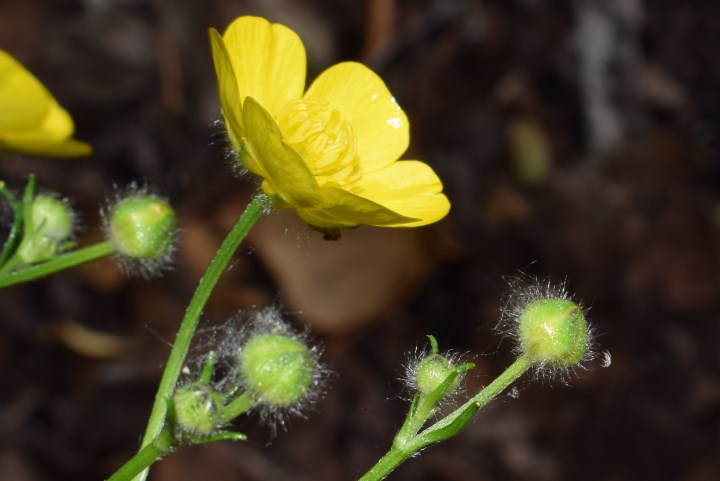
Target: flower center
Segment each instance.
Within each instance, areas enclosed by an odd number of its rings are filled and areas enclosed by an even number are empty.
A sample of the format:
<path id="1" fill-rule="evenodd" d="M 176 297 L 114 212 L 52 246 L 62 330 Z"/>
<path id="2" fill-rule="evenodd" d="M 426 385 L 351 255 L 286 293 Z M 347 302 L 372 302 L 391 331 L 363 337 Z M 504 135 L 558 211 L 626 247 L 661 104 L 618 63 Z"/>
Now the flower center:
<path id="1" fill-rule="evenodd" d="M 289 102 L 280 112 L 278 122 L 286 142 L 302 156 L 311 171 L 321 185 L 330 184 L 344 185 L 352 183 L 361 177 L 361 167 L 357 152 L 357 139 L 349 123 L 343 119 L 338 111 L 330 108 L 326 101 L 311 99 L 301 99 Z"/>

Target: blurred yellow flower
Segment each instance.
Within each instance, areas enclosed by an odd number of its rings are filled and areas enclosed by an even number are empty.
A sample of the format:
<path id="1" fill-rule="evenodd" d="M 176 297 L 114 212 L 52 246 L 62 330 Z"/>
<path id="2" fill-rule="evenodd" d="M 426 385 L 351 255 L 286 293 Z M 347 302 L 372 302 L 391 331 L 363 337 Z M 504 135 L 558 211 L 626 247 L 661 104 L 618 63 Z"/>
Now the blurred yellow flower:
<path id="1" fill-rule="evenodd" d="M 58 157 L 71 157 L 91 154 L 91 148 L 88 144 L 72 139 L 74 127 L 71 117 L 57 102 L 46 88 L 27 70 L 16 60 L 5 51 L 0 50 L 0 151 L 10 151 L 35 155 Z"/>
<path id="2" fill-rule="evenodd" d="M 215 29 L 209 29 L 223 115 L 231 142 L 244 168 L 263 178 L 262 189 L 268 194 L 276 196 L 282 206 L 295 208 L 302 219 L 312 226 L 325 230 L 356 226 L 360 224 L 394 227 L 420 226 L 438 221 L 446 215 L 451 205 L 442 191 L 442 183 L 430 166 L 417 160 L 398 160 L 409 145 L 409 121 L 382 80 L 364 65 L 353 62 L 340 63 L 324 71 L 305 92 L 306 60 L 304 47 L 298 36 L 285 26 L 256 17 L 240 17 L 233 22 L 222 37 Z"/>

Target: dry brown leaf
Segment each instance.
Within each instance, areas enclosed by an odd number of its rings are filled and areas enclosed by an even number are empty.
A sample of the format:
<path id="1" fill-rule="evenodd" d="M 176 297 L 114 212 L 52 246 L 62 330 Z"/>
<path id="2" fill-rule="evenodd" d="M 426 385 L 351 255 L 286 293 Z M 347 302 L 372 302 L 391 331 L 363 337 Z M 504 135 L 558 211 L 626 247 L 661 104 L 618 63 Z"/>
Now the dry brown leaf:
<path id="1" fill-rule="evenodd" d="M 251 232 L 251 241 L 260 257 L 276 280 L 289 307 L 302 312 L 302 319 L 310 323 L 318 332 L 340 334 L 360 328 L 403 302 L 429 274 L 433 265 L 433 258 L 423 242 L 422 231 L 417 229 L 386 229 L 366 227 L 345 231 L 339 241 L 324 241 L 321 234 L 312 230 L 300 221 L 293 212 L 288 210 L 275 213 L 262 220 Z"/>

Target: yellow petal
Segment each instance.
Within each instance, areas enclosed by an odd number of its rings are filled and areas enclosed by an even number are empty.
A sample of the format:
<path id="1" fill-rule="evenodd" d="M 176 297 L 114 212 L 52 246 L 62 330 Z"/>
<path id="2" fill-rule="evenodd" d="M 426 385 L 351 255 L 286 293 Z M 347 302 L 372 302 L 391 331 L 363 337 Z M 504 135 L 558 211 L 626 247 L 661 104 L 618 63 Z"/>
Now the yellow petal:
<path id="1" fill-rule="evenodd" d="M 72 119 L 66 110 L 62 108 L 42 84 L 16 60 L 4 51 L 0 50 L 0 150 L 14 151 L 40 155 L 60 157 L 74 157 L 91 153 L 91 147 L 85 143 L 70 139 L 74 131 L 74 127 Z"/>
<path id="2" fill-rule="evenodd" d="M 411 222 L 385 225 L 395 227 L 410 227 L 430 224 L 443 218 L 449 212 L 450 204 L 447 198 L 442 192 L 442 183 L 430 166 L 420 161 L 413 160 L 397 161 L 382 170 L 365 175 L 359 183 L 358 194 L 398 213 L 418 220 Z"/>
<path id="3" fill-rule="evenodd" d="M 345 62 L 333 66 L 326 70 L 312 83 L 305 96 L 307 98 L 326 100 L 332 109 L 339 110 L 344 120 L 349 122 L 358 140 L 358 151 L 365 173 L 383 168 L 399 158 L 407 149 L 409 141 L 409 126 L 407 118 L 380 77 L 363 65 L 355 62 Z"/>
<path id="4" fill-rule="evenodd" d="M 300 156 L 289 146 L 283 142 L 281 133 L 279 128 L 269 113 L 257 102 L 251 97 L 247 97 L 244 102 L 242 111 L 246 134 L 246 144 L 247 155 L 263 169 L 265 181 L 262 186 L 267 193 L 279 195 L 284 202 L 296 207 L 303 207 L 317 204 L 320 200 L 320 194 L 319 187 L 314 177 Z"/>
<path id="5" fill-rule="evenodd" d="M 353 227 L 361 224 L 377 226 L 391 226 L 408 223 L 418 220 L 400 214 L 380 204 L 342 189 L 331 187 L 323 187 L 321 191 L 323 196 L 321 204 L 314 205 L 308 208 L 298 209 L 298 213 L 303 220 L 312 225 L 322 228 L 330 228 Z"/>
<path id="6" fill-rule="evenodd" d="M 272 24 L 263 18 L 246 16 L 235 20 L 224 33 L 223 38 L 236 78 L 241 102 L 248 96 L 252 97 L 273 115 L 277 115 L 279 111 L 289 100 L 301 98 L 305 86 L 306 64 L 305 49 L 299 37 L 291 30 L 281 24 Z"/>
<path id="7" fill-rule="evenodd" d="M 209 36 L 215 70 L 217 78 L 219 95 L 223 114 L 225 121 L 229 139 L 235 151 L 239 151 L 241 147 L 241 140 L 244 136 L 244 129 L 242 125 L 242 117 L 241 115 L 242 103 L 240 99 L 239 90 L 235 73 L 228 53 L 223 40 L 219 33 L 213 27 L 209 31 Z"/>
<path id="8" fill-rule="evenodd" d="M 50 94 L 34 76 L 12 57 L 0 49 L 0 133 L 11 132 L 22 132 L 37 128 L 45 116 L 53 100 Z"/>
<path id="9" fill-rule="evenodd" d="M 73 139 L 68 139 L 56 142 L 49 142 L 42 140 L 34 140 L 32 141 L 0 138 L 0 151 L 19 152 L 33 155 L 63 158 L 69 158 L 89 155 L 93 152 L 90 145 Z"/>
<path id="10" fill-rule="evenodd" d="M 93 151 L 89 144 L 69 138 L 72 134 L 74 129 L 72 120 L 68 113 L 53 100 L 47 104 L 47 110 L 45 114 L 34 127 L 29 129 L 0 132 L 0 150 L 20 152 L 35 155 L 67 158 L 88 155 Z"/>

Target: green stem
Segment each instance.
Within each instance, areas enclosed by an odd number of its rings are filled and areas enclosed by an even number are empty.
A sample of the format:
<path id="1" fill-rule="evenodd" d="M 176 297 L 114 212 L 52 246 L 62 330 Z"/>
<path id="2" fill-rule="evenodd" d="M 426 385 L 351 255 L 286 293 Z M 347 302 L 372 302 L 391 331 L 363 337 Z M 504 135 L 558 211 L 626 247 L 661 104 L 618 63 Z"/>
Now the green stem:
<path id="1" fill-rule="evenodd" d="M 254 197 L 227 236 L 211 261 L 205 273 L 201 279 L 187 308 L 168 358 L 158 389 L 148 422 L 145 434 L 141 444 L 141 448 L 147 446 L 162 431 L 166 418 L 166 406 L 167 400 L 172 394 L 175 388 L 193 336 L 199 321 L 201 313 L 213 289 L 236 250 L 250 229 L 262 215 L 270 201 L 267 196 L 260 194 Z M 145 469 L 135 480 L 142 481 L 146 479 L 149 470 Z"/>
<path id="2" fill-rule="evenodd" d="M 379 481 L 383 479 L 403 462 L 420 450 L 429 445 L 446 439 L 459 432 L 470 419 L 468 412 L 473 413 L 486 405 L 509 386 L 513 382 L 530 368 L 532 363 L 525 357 L 521 356 L 499 376 L 472 398 L 447 416 L 418 434 L 405 439 L 396 438 L 390 450 L 365 474 L 358 481 Z M 459 426 L 453 424 L 461 418 Z"/>
<path id="3" fill-rule="evenodd" d="M 170 429 L 166 428 L 150 443 L 142 449 L 129 460 L 118 470 L 113 475 L 109 477 L 107 481 L 128 481 L 144 470 L 148 468 L 157 460 L 174 449 L 175 445 L 175 440 Z"/>
<path id="4" fill-rule="evenodd" d="M 13 222 L 7 238 L 3 247 L 2 253 L 0 253 L 0 267 L 4 266 L 6 261 L 10 258 L 20 240 L 23 223 L 23 214 L 22 203 L 18 201 L 15 195 L 9 190 L 5 186 L 4 182 L 0 181 L 0 195 L 2 195 L 9 204 L 13 214 Z"/>
<path id="5" fill-rule="evenodd" d="M 405 445 L 412 440 L 427 421 L 430 416 L 434 413 L 437 402 L 433 402 L 427 395 L 422 395 L 418 397 L 414 410 L 412 410 L 410 415 L 395 437 L 394 444 L 401 446 Z"/>
<path id="6" fill-rule="evenodd" d="M 416 440 L 419 445 L 419 449 L 433 443 L 441 441 L 450 437 L 460 431 L 464 425 L 456 430 L 450 427 L 467 412 L 471 411 L 473 414 L 486 405 L 504 390 L 531 367 L 532 363 L 524 356 L 520 356 L 516 361 L 507 368 L 495 379 L 472 398 L 439 421 L 418 434 Z M 447 427 L 453 434 L 448 435 Z M 469 417 L 466 422 L 470 420 Z"/>
<path id="7" fill-rule="evenodd" d="M 115 253 L 115 247 L 113 243 L 109 241 L 103 242 L 61 255 L 54 258 L 49 261 L 26 268 L 15 272 L 0 274 L 0 288 L 22 283 L 37 279 L 62 270 L 95 260 L 102 257 Z M 8 267 L 12 263 L 11 259 L 4 267 Z"/>
<path id="8" fill-rule="evenodd" d="M 240 395 L 234 399 L 223 408 L 222 417 L 219 423 L 221 425 L 229 422 L 250 409 L 255 403 L 255 399 L 247 392 Z"/>
<path id="9" fill-rule="evenodd" d="M 502 392 L 511 384 L 531 367 L 532 362 L 524 356 L 520 356 L 517 360 L 493 381 L 472 398 L 469 402 L 474 403 L 477 408 L 482 408 L 489 402 Z"/>
<path id="10" fill-rule="evenodd" d="M 410 457 L 413 453 L 398 449 L 393 446 L 376 464 L 359 479 L 359 481 L 379 481 L 383 479 L 401 464 Z"/>

